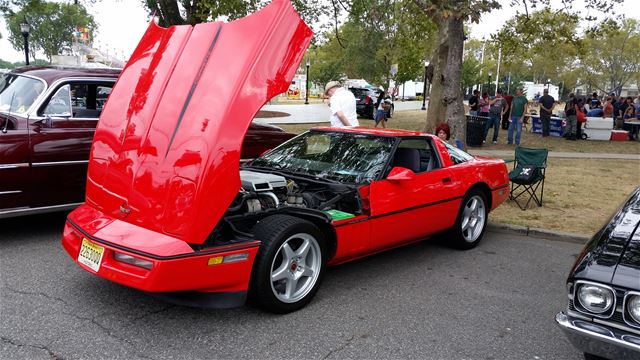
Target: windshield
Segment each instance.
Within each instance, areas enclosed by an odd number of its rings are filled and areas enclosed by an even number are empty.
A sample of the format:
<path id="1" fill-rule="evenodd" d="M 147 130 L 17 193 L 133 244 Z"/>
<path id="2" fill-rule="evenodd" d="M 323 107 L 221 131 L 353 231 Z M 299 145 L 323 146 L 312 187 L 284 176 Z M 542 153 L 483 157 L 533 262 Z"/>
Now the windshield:
<path id="1" fill-rule="evenodd" d="M 28 77 L 11 74 L 7 74 L 0 76 L 0 111 L 19 113 L 23 113 L 27 111 L 43 91 L 44 89 L 44 85 L 41 81 Z"/>
<path id="2" fill-rule="evenodd" d="M 351 183 L 367 183 L 375 179 L 381 174 L 388 159 L 394 140 L 391 138 L 349 133 L 310 131 L 291 140 L 252 162 L 251 166 L 265 167 L 328 179 Z"/>

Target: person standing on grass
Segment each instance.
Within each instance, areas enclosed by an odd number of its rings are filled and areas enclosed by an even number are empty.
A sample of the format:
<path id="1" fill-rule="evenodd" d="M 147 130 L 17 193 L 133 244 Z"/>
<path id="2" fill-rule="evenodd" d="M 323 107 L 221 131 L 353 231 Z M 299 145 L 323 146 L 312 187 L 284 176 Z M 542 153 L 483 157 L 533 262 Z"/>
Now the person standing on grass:
<path id="1" fill-rule="evenodd" d="M 325 96 L 329 97 L 331 113 L 330 120 L 332 127 L 337 127 L 358 126 L 359 124 L 356 111 L 356 101 L 353 93 L 343 88 L 339 82 L 335 81 L 331 81 L 325 85 Z"/>
<path id="2" fill-rule="evenodd" d="M 378 127 L 378 123 L 379 125 L 380 123 L 382 128 L 386 128 L 386 115 L 385 102 L 384 100 L 385 96 L 385 92 L 381 91 L 376 102 L 374 109 L 376 109 L 375 116 L 374 114 L 375 126 L 373 127 Z"/>
<path id="3" fill-rule="evenodd" d="M 523 90 L 518 88 L 516 94 L 512 101 L 512 105 L 510 109 L 508 132 L 508 145 L 513 144 L 513 135 L 514 129 L 516 129 L 515 144 L 518 145 L 520 144 L 522 128 L 524 121 L 524 117 L 528 109 L 528 100 L 523 94 Z"/>
<path id="4" fill-rule="evenodd" d="M 550 121 L 555 103 L 555 99 L 550 95 L 548 88 L 543 90 L 544 95 L 539 99 L 540 107 L 540 118 L 542 130 L 542 137 L 549 137 L 549 131 Z"/>
<path id="5" fill-rule="evenodd" d="M 514 97 L 507 93 L 503 96 L 507 104 L 505 109 L 504 114 L 501 119 L 501 126 L 503 130 L 507 130 L 509 127 L 510 118 L 509 115 Z"/>
<path id="6" fill-rule="evenodd" d="M 501 119 L 506 112 L 507 105 L 505 100 L 502 95 L 503 93 L 501 89 L 497 89 L 497 94 L 495 98 L 489 101 L 490 108 L 489 111 L 489 120 L 485 128 L 484 134 L 484 138 L 483 143 L 486 143 L 486 138 L 488 134 L 489 129 L 493 127 L 493 138 L 492 143 L 497 145 L 497 141 L 501 124 Z"/>
<path id="7" fill-rule="evenodd" d="M 474 90 L 472 95 L 469 100 L 469 104 L 470 108 L 469 114 L 472 116 L 477 116 L 479 111 L 479 92 L 478 90 Z"/>
<path id="8" fill-rule="evenodd" d="M 565 135 L 564 135 L 567 140 L 576 140 L 577 118 L 577 100 L 574 95 L 575 94 L 571 93 L 568 100 L 565 105 L 565 113 L 566 119 L 567 124 L 565 130 Z"/>
<path id="9" fill-rule="evenodd" d="M 489 97 L 487 92 L 484 92 L 482 96 L 479 100 L 478 104 L 480 111 L 478 116 L 487 117 L 489 116 L 489 107 L 490 109 L 489 102 Z"/>

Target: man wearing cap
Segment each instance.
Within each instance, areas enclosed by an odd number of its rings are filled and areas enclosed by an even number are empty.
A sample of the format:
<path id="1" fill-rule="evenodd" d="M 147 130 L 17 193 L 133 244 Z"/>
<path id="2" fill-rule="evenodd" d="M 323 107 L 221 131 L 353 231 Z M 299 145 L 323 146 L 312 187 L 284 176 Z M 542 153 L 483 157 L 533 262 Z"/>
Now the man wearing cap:
<path id="1" fill-rule="evenodd" d="M 339 82 L 335 81 L 331 81 L 325 85 L 325 96 L 329 97 L 331 113 L 330 121 L 332 127 L 358 126 L 359 124 L 356 111 L 356 100 L 353 93 L 343 88 Z"/>

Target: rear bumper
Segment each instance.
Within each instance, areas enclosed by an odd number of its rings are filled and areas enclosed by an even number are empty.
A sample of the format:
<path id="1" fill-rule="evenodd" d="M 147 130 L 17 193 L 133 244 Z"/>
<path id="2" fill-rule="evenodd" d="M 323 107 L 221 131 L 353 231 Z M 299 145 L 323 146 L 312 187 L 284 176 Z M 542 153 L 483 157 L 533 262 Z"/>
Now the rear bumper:
<path id="1" fill-rule="evenodd" d="M 640 358 L 640 337 L 609 327 L 577 319 L 573 319 L 561 312 L 556 315 L 555 321 L 563 331 L 572 344 L 580 351 L 606 358 L 613 359 L 636 359 Z"/>
<path id="2" fill-rule="evenodd" d="M 197 251 L 193 250 L 178 239 L 170 238 L 163 234 L 150 232 L 145 229 L 138 231 L 137 226 L 120 222 L 117 229 L 108 229 L 109 224 L 98 231 L 87 230 L 97 220 L 83 224 L 74 213 L 82 210 L 82 206 L 70 215 L 65 225 L 62 241 L 63 247 L 75 262 L 86 271 L 111 281 L 150 293 L 168 293 L 163 296 L 166 300 L 173 298 L 178 303 L 190 297 L 190 305 L 202 306 L 192 302 L 198 297 L 181 292 L 193 292 L 209 294 L 201 297 L 211 303 L 216 303 L 215 297 L 222 299 L 219 307 L 228 307 L 245 299 L 253 263 L 260 243 L 255 241 Z M 102 259 L 97 271 L 79 262 L 78 258 L 83 238 L 103 248 Z M 115 253 L 128 255 L 152 264 L 149 269 L 116 260 Z M 225 257 L 238 254 L 246 255 L 246 260 L 226 263 L 222 261 Z M 118 236 L 108 237 L 116 232 Z M 146 244 L 144 248 L 139 244 Z M 154 243 L 159 245 L 152 247 Z"/>

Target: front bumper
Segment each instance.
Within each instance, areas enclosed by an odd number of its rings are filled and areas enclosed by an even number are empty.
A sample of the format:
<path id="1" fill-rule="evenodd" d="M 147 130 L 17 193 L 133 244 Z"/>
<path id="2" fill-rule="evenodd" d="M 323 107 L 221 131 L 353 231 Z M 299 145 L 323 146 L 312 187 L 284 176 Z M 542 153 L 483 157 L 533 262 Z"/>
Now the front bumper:
<path id="1" fill-rule="evenodd" d="M 578 319 L 574 319 L 561 312 L 556 315 L 555 321 L 563 331 L 572 344 L 581 351 L 587 353 L 610 359 L 640 359 L 640 337 L 609 327 Z"/>
<path id="2" fill-rule="evenodd" d="M 111 281 L 146 292 L 153 293 L 167 299 L 175 299 L 178 304 L 187 301 L 192 305 L 199 306 L 192 300 L 200 298 L 216 307 L 230 307 L 231 302 L 239 305 L 243 302 L 247 292 L 253 263 L 260 243 L 255 241 L 197 251 L 193 250 L 185 243 L 178 239 L 138 227 L 138 226 L 120 221 L 102 222 L 92 216 L 95 221 L 87 221 L 77 213 L 87 210 L 85 205 L 70 214 L 65 226 L 62 241 L 62 245 L 74 261 L 84 270 Z M 83 239 L 103 248 L 101 262 L 97 271 L 78 261 Z M 116 260 L 115 253 L 131 256 L 151 263 L 150 269 Z M 242 254 L 243 260 L 227 263 L 222 261 L 226 256 Z M 109 224 L 97 230 L 91 226 L 96 223 Z"/>

